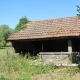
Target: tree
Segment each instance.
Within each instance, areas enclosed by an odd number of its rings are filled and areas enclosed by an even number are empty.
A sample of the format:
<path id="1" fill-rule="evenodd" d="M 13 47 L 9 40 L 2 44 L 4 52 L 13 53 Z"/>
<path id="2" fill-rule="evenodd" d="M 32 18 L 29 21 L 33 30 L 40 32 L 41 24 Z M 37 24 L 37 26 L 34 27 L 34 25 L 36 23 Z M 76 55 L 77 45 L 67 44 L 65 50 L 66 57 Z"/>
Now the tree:
<path id="1" fill-rule="evenodd" d="M 3 35 L 0 34 L 0 47 L 5 46 L 6 43 L 4 39 Z"/>
<path id="2" fill-rule="evenodd" d="M 9 36 L 14 30 L 10 28 L 8 27 L 10 26 L 3 24 L 5 25 L 1 25 L 0 28 L 0 47 L 5 46 L 6 46 L 7 39 Z"/>
<path id="3" fill-rule="evenodd" d="M 19 31 L 26 28 L 25 23 L 26 25 L 29 21 L 30 22 L 26 17 L 22 17 L 19 21 L 19 22 L 16 27 L 15 30 L 15 31 Z"/>
<path id="4" fill-rule="evenodd" d="M 77 5 L 76 7 L 77 7 L 78 14 L 77 15 L 79 19 L 80 17 L 80 6 Z"/>
<path id="5" fill-rule="evenodd" d="M 10 26 L 3 24 L 5 25 L 1 25 L 0 28 L 0 33 L 4 38 L 5 42 L 9 36 L 13 31 L 14 30 L 8 27 Z"/>

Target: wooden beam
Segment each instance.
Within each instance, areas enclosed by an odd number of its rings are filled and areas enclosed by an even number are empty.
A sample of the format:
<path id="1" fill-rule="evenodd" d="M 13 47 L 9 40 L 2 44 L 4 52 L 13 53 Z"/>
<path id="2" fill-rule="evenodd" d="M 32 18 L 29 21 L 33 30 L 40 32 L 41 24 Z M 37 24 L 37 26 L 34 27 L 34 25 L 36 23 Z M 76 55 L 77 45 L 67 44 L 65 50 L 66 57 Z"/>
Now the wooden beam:
<path id="1" fill-rule="evenodd" d="M 72 52 L 72 41 L 70 40 L 68 40 L 68 52 Z"/>

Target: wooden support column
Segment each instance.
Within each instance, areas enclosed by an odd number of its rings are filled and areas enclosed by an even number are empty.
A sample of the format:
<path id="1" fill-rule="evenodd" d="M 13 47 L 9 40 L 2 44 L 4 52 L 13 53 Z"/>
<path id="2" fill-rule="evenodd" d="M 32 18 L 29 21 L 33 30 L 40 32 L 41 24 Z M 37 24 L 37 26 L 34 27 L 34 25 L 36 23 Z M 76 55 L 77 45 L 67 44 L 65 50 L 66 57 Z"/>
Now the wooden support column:
<path id="1" fill-rule="evenodd" d="M 72 41 L 70 40 L 68 40 L 68 52 L 72 52 Z"/>
<path id="2" fill-rule="evenodd" d="M 42 43 L 42 52 L 43 50 L 43 41 Z"/>

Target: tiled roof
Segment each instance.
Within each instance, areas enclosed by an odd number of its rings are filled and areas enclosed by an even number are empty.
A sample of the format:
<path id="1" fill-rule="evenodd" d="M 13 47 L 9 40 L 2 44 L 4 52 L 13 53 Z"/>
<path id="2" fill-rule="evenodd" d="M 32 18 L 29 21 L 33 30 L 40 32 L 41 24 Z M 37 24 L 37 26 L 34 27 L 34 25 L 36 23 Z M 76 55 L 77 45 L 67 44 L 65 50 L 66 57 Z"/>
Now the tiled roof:
<path id="1" fill-rule="evenodd" d="M 30 22 L 26 25 L 27 27 L 27 29 L 20 31 L 16 33 L 14 33 L 7 39 L 10 40 L 14 40 L 29 39 L 33 39 L 44 38 L 48 38 L 61 37 L 76 36 L 80 36 L 80 19 L 79 19 L 76 17 L 68 17 L 66 18 L 62 18 L 56 19 L 46 20 L 38 21 Z"/>

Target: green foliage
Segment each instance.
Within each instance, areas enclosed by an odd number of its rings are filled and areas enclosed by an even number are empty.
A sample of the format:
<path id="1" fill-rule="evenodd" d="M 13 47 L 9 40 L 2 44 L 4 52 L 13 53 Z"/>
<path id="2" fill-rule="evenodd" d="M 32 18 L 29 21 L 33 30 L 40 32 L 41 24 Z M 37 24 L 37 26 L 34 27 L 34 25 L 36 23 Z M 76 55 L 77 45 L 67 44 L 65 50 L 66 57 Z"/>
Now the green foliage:
<path id="1" fill-rule="evenodd" d="M 36 65 L 37 61 L 35 64 L 34 60 L 28 59 L 25 58 L 27 57 L 23 57 L 18 54 L 14 54 L 8 51 L 7 50 L 5 55 L 2 55 L 4 56 L 0 58 L 0 75 L 3 75 L 1 76 L 0 77 L 3 78 L 4 78 L 4 80 L 8 78 L 11 80 L 31 80 L 32 76 L 35 76 L 37 74 L 47 73 L 51 71 L 54 71 L 54 64 L 43 65 L 45 64 L 43 63 Z"/>
<path id="2" fill-rule="evenodd" d="M 11 42 L 7 42 L 6 45 L 6 47 L 12 47 L 12 46 Z"/>
<path id="3" fill-rule="evenodd" d="M 15 54 L 11 52 L 11 48 L 9 47 L 8 47 L 4 49 L 0 49 L 0 80 L 38 80 L 38 78 L 35 79 L 34 77 L 37 75 L 40 75 L 40 77 L 42 73 L 44 75 L 49 74 L 49 77 L 53 78 L 50 80 L 72 80 L 74 75 L 78 73 L 79 71 L 80 73 L 80 69 L 77 67 L 63 67 L 58 69 L 56 68 L 55 70 L 55 65 L 52 63 L 46 64 L 43 62 L 39 62 L 39 60 L 33 61 L 35 60 L 27 59 L 25 58 L 27 57 L 23 57 L 18 54 Z M 70 79 L 66 79 L 67 77 L 65 76 L 69 75 Z M 57 73 L 57 78 L 55 78 L 55 76 Z"/>
<path id="4" fill-rule="evenodd" d="M 0 47 L 5 46 L 5 42 L 6 43 L 4 39 L 3 35 L 0 34 Z"/>
<path id="5" fill-rule="evenodd" d="M 78 14 L 77 15 L 79 19 L 80 17 L 80 6 L 77 5 L 76 7 L 77 7 Z"/>
<path id="6" fill-rule="evenodd" d="M 80 55 L 79 57 L 80 53 L 74 53 L 70 55 L 69 54 L 69 59 L 71 63 L 75 63 L 79 64 L 80 62 Z"/>
<path id="7" fill-rule="evenodd" d="M 34 64 L 33 68 L 34 66 L 34 69 L 36 69 L 34 72 L 35 74 L 39 74 L 48 73 L 51 71 L 53 72 L 55 68 L 55 65 L 52 63 L 46 65 L 45 63 L 41 63 L 43 64 L 38 64 L 36 67 Z"/>
<path id="8" fill-rule="evenodd" d="M 3 24 L 5 25 L 1 25 L 0 28 L 0 48 L 2 46 L 6 46 L 6 42 L 8 41 L 6 41 L 10 34 L 13 33 L 14 30 L 10 28 L 8 27 L 10 26 Z"/>
<path id="9" fill-rule="evenodd" d="M 2 77 L 1 75 L 0 80 L 10 80 L 12 79 L 8 79 L 3 76 Z"/>
<path id="10" fill-rule="evenodd" d="M 20 77 L 15 80 L 32 80 L 31 77 L 31 75 L 27 73 L 22 74 L 24 75 L 18 76 Z"/>
<path id="11" fill-rule="evenodd" d="M 29 21 L 26 17 L 22 17 L 19 21 L 19 22 L 16 27 L 15 30 L 15 31 L 19 31 L 26 28 L 26 27 L 25 23 L 26 25 Z"/>
<path id="12" fill-rule="evenodd" d="M 10 26 L 3 24 L 5 25 L 1 25 L 0 28 L 0 34 L 3 35 L 3 36 L 6 41 L 9 36 L 13 31 L 14 30 L 8 27 Z"/>

